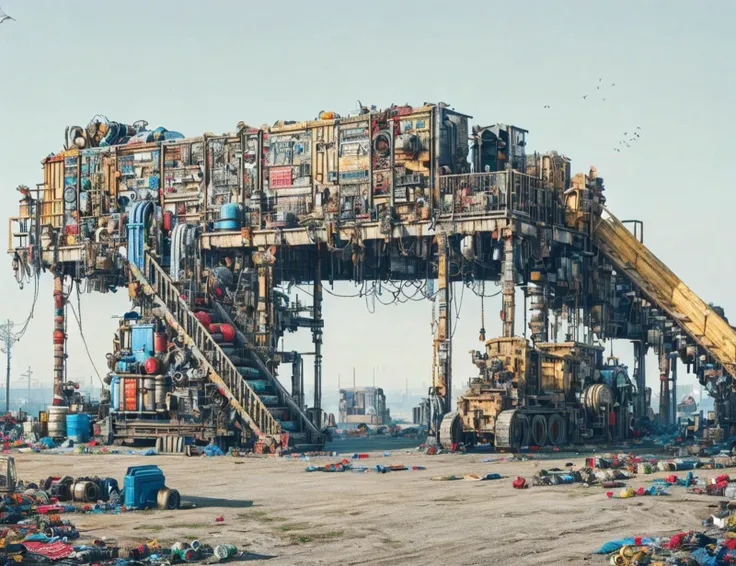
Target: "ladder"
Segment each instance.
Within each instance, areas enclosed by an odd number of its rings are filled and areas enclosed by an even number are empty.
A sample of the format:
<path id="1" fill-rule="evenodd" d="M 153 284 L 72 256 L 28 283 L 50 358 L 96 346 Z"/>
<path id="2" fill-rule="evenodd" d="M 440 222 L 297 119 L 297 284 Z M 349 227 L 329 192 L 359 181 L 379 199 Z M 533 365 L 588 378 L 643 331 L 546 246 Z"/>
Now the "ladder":
<path id="1" fill-rule="evenodd" d="M 142 271 L 134 262 L 127 263 L 130 271 L 141 286 L 143 292 L 162 308 L 167 322 L 182 335 L 184 341 L 191 349 L 193 354 L 203 366 L 210 381 L 218 385 L 220 392 L 228 398 L 230 404 L 257 438 L 269 438 L 281 442 L 282 427 L 255 392 L 251 388 L 232 362 L 208 331 L 194 315 L 165 271 L 148 252 L 145 252 Z"/>

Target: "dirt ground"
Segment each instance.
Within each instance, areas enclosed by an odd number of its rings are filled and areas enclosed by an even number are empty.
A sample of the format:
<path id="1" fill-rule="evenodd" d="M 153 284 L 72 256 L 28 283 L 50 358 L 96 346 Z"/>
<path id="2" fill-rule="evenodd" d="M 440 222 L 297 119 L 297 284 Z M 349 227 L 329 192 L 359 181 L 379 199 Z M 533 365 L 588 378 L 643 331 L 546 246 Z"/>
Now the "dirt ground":
<path id="1" fill-rule="evenodd" d="M 163 544 L 196 538 L 210 544 L 233 543 L 248 551 L 247 559 L 267 559 L 270 564 L 369 564 L 373 565 L 480 564 L 606 564 L 608 559 L 590 554 L 606 540 L 624 536 L 669 534 L 678 530 L 698 529 L 719 499 L 686 494 L 683 487 L 674 487 L 669 497 L 642 497 L 630 499 L 607 499 L 603 488 L 572 485 L 513 490 L 511 482 L 517 474 L 529 478 L 539 469 L 585 462 L 582 455 L 556 460 L 484 463 L 480 454 L 452 454 L 429 456 L 412 451 L 393 451 L 390 458 L 375 452 L 359 463 L 369 465 L 395 463 L 426 466 L 427 470 L 386 473 L 305 473 L 305 465 L 335 462 L 337 458 L 311 458 L 309 462 L 280 458 L 259 458 L 105 455 L 15 455 L 19 478 L 32 482 L 51 475 L 94 475 L 116 477 L 121 483 L 128 465 L 158 464 L 166 474 L 167 485 L 180 491 L 183 500 L 192 502 L 196 507 L 174 511 L 152 511 L 99 515 L 68 515 L 85 537 L 114 539 L 124 548 L 145 542 L 147 537 L 155 537 Z M 506 478 L 495 481 L 430 481 L 433 475 L 498 472 Z M 667 473 L 658 473 L 629 482 L 635 488 Z M 716 471 L 702 471 L 701 476 L 716 476 Z M 224 516 L 224 523 L 215 523 L 217 516 Z"/>

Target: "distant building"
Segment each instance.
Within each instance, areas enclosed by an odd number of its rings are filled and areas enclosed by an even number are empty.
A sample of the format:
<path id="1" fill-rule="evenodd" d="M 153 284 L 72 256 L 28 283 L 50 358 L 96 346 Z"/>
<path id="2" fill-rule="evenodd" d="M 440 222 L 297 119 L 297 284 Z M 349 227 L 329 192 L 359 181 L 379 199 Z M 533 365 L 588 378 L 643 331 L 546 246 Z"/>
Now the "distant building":
<path id="1" fill-rule="evenodd" d="M 390 411 L 386 407 L 386 399 L 383 389 L 375 387 L 357 387 L 355 388 L 340 388 L 339 393 L 339 419 L 338 426 L 365 424 L 375 426 L 390 425 Z"/>

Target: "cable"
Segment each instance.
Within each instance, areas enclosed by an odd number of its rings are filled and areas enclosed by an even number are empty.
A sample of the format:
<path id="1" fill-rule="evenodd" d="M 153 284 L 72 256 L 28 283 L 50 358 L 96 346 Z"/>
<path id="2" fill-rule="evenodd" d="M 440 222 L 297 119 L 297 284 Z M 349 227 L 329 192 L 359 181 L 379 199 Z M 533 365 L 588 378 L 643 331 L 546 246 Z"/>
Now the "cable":
<path id="1" fill-rule="evenodd" d="M 71 302 L 67 302 L 68 306 L 70 307 L 79 327 L 81 337 L 89 360 L 102 386 L 104 387 L 103 381 L 90 353 L 86 339 L 83 332 L 81 316 L 81 299 L 79 291 L 79 285 L 77 285 L 77 297 L 79 316 Z"/>
<path id="2" fill-rule="evenodd" d="M 14 341 L 19 341 L 23 337 L 27 330 L 29 326 L 30 322 L 34 315 L 36 305 L 39 294 L 39 278 L 37 273 L 34 277 L 34 295 L 30 311 L 26 319 L 23 324 L 21 329 L 14 337 Z"/>

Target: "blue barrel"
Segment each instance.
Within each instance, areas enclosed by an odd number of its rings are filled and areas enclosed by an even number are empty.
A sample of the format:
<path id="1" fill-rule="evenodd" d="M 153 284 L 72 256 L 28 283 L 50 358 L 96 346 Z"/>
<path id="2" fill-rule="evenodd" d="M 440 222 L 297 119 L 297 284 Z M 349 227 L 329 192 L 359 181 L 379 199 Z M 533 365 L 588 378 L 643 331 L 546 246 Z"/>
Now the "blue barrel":
<path id="1" fill-rule="evenodd" d="M 229 203 L 222 205 L 220 211 L 220 220 L 236 220 L 239 224 L 240 218 L 240 205 L 236 203 Z"/>
<path id="2" fill-rule="evenodd" d="M 90 419 L 88 414 L 80 413 L 73 413 L 66 416 L 67 436 L 69 439 L 75 442 L 89 442 Z"/>
<path id="3" fill-rule="evenodd" d="M 217 220 L 214 224 L 215 230 L 238 230 L 240 227 L 240 222 L 237 220 L 228 219 L 226 220 Z"/>

